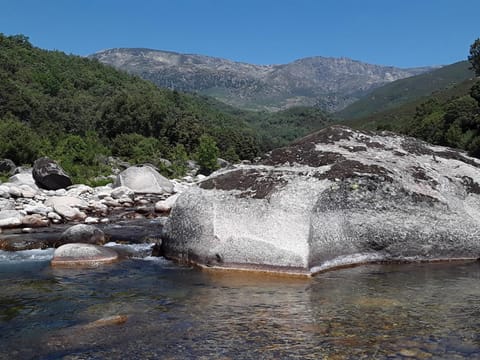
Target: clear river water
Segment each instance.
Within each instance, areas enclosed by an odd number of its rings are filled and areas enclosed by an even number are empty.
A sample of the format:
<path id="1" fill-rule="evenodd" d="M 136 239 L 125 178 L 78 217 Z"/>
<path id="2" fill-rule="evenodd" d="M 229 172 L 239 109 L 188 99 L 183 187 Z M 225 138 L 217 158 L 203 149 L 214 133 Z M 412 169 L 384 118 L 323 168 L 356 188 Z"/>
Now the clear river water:
<path id="1" fill-rule="evenodd" d="M 311 279 L 306 279 L 233 272 L 207 272 L 174 264 L 161 258 L 143 257 L 143 249 L 139 245 L 138 256 L 113 264 L 91 269 L 54 269 L 49 266 L 52 250 L 35 250 L 12 253 L 0 252 L 0 359 L 414 359 L 480 359 L 480 262 L 421 264 L 366 265 L 322 273 Z M 119 324 L 91 324 L 96 320 L 121 314 L 127 321 Z"/>

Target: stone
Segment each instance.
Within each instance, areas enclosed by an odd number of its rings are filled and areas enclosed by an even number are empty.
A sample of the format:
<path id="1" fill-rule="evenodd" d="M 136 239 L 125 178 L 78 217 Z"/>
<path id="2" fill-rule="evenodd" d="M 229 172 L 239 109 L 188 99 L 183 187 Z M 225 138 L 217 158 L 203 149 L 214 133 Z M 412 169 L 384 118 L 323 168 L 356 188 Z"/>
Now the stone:
<path id="1" fill-rule="evenodd" d="M 94 191 L 92 187 L 86 185 L 80 184 L 76 184 L 71 186 L 70 186 L 64 195 L 69 196 L 75 197 L 79 197 L 82 195 L 89 195 L 94 193 Z"/>
<path id="2" fill-rule="evenodd" d="M 52 196 L 46 200 L 44 205 L 47 206 L 51 207 L 55 209 L 56 206 L 62 205 L 66 205 L 70 207 L 75 207 L 81 209 L 87 209 L 89 204 L 85 201 L 79 198 L 71 196 Z"/>
<path id="3" fill-rule="evenodd" d="M 52 211 L 47 214 L 47 218 L 49 218 L 49 219 L 58 221 L 62 220 L 62 217 L 58 214 Z"/>
<path id="4" fill-rule="evenodd" d="M 22 225 L 28 227 L 32 228 L 47 227 L 50 225 L 50 221 L 46 218 L 39 214 L 30 214 L 32 215 L 27 215 L 22 218 Z"/>
<path id="5" fill-rule="evenodd" d="M 55 190 L 54 191 L 54 196 L 59 196 L 57 197 L 66 196 L 67 194 L 67 190 L 63 188 Z"/>
<path id="6" fill-rule="evenodd" d="M 39 214 L 44 216 L 48 216 L 46 215 L 53 210 L 52 208 L 44 206 L 43 204 L 33 204 L 29 205 L 25 205 L 24 208 L 27 214 Z"/>
<path id="7" fill-rule="evenodd" d="M 108 212 L 108 206 L 104 204 L 99 201 L 94 201 L 90 204 L 89 205 L 90 209 L 98 213 L 104 213 Z"/>
<path id="8" fill-rule="evenodd" d="M 22 172 L 12 176 L 9 178 L 9 182 L 18 186 L 24 184 L 24 185 L 28 185 L 33 189 L 38 190 L 38 187 L 32 175 L 31 171 L 25 171 L 27 172 Z"/>
<path id="9" fill-rule="evenodd" d="M 19 211 L 15 210 L 1 210 L 0 213 L 0 228 L 11 228 L 18 227 L 22 225 L 22 220 L 23 216 Z"/>
<path id="10" fill-rule="evenodd" d="M 111 191 L 110 196 L 114 199 L 128 198 L 129 202 L 130 201 L 134 198 L 135 193 L 129 188 L 125 186 L 120 186 L 115 188 Z"/>
<path id="11" fill-rule="evenodd" d="M 54 208 L 55 212 L 59 214 L 60 216 L 68 221 L 79 220 L 83 220 L 87 217 L 85 213 L 74 207 L 62 204 L 58 204 L 60 205 L 55 205 Z"/>
<path id="12" fill-rule="evenodd" d="M 232 164 L 228 161 L 221 158 L 217 158 L 217 164 L 219 168 L 225 168 L 231 165 Z"/>
<path id="13" fill-rule="evenodd" d="M 387 132 L 379 133 L 352 130 L 342 126 L 334 126 L 314 133 L 284 148 L 276 149 L 264 155 L 258 163 L 240 165 L 219 171 L 182 193 L 175 202 L 164 230 L 165 234 L 162 244 L 162 253 L 168 258 L 203 266 L 274 271 L 310 275 L 337 267 L 375 261 L 459 259 L 477 259 L 480 254 L 480 180 L 480 160 L 469 157 L 461 151 L 428 144 L 416 139 Z"/>
<path id="14" fill-rule="evenodd" d="M 21 191 L 21 196 L 24 198 L 28 198 L 32 199 L 36 196 L 37 192 L 37 191 L 30 186 L 25 184 L 23 184 L 19 186 L 19 187 Z"/>
<path id="15" fill-rule="evenodd" d="M 12 175 L 14 174 L 16 167 L 15 163 L 12 160 L 8 159 L 0 159 L 0 173 L 2 173 Z"/>
<path id="16" fill-rule="evenodd" d="M 103 264 L 111 263 L 118 260 L 118 255 L 114 249 L 96 245 L 79 243 L 70 243 L 60 246 L 55 250 L 51 264 L 54 267 L 68 267 L 97 266 Z"/>
<path id="17" fill-rule="evenodd" d="M 132 166 L 118 174 L 114 184 L 114 188 L 122 186 L 126 186 L 136 193 L 145 193 L 156 194 L 171 193 L 173 190 L 173 184 L 166 178 L 159 174 L 156 170 L 149 166 Z"/>
<path id="18" fill-rule="evenodd" d="M 87 217 L 84 221 L 85 224 L 95 224 L 99 223 L 99 219 L 95 217 Z"/>
<path id="19" fill-rule="evenodd" d="M 4 185 L 0 185 L 0 198 L 6 198 L 6 199 L 10 198 L 10 196 L 9 187 Z"/>
<path id="20" fill-rule="evenodd" d="M 116 325 L 120 325 L 125 323 L 128 319 L 129 318 L 125 315 L 115 315 L 111 316 L 99 319 L 87 324 L 82 326 L 82 330 L 87 330 L 89 329 L 102 327 Z"/>
<path id="21" fill-rule="evenodd" d="M 156 201 L 154 208 L 156 212 L 165 213 L 166 213 L 170 212 L 176 201 L 179 195 L 180 194 L 176 194 L 171 196 L 165 200 L 161 200 L 157 202 Z"/>
<path id="22" fill-rule="evenodd" d="M 63 232 L 60 238 L 62 244 L 69 243 L 76 243 L 101 244 L 105 244 L 105 235 L 103 231 L 92 225 L 84 224 L 78 224 L 70 227 Z"/>
<path id="23" fill-rule="evenodd" d="M 172 166 L 172 162 L 170 160 L 162 158 L 159 159 L 160 164 L 164 167 L 169 168 Z"/>
<path id="24" fill-rule="evenodd" d="M 0 210 L 14 210 L 16 205 L 15 206 L 15 201 L 8 199 L 0 198 Z"/>
<path id="25" fill-rule="evenodd" d="M 32 173 L 33 177 L 39 186 L 45 189 L 50 190 L 54 190 L 67 188 L 69 186 L 73 184 L 70 178 L 60 166 L 57 162 L 46 157 L 42 158 L 38 159 L 34 162 Z"/>
<path id="26" fill-rule="evenodd" d="M 17 198 L 22 197 L 22 192 L 21 188 L 13 184 L 9 186 L 9 193 L 11 197 Z"/>

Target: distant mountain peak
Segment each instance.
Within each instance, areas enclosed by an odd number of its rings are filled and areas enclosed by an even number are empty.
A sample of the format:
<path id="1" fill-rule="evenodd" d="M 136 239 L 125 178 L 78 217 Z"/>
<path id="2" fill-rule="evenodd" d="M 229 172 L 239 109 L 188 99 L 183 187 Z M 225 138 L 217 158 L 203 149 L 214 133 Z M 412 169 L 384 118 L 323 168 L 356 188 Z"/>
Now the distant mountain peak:
<path id="1" fill-rule="evenodd" d="M 404 69 L 389 66 L 373 65 L 344 57 L 338 58 L 315 56 L 298 59 L 287 64 L 269 65 L 257 65 L 208 56 L 142 48 L 117 48 L 100 51 L 90 56 L 102 62 L 149 80 L 159 86 L 189 92 L 196 92 L 214 97 L 228 104 L 246 109 L 274 111 L 286 109 L 295 106 L 316 106 L 328 111 L 337 111 L 354 102 L 370 91 L 387 83 L 429 71 L 434 68 L 427 67 Z"/>

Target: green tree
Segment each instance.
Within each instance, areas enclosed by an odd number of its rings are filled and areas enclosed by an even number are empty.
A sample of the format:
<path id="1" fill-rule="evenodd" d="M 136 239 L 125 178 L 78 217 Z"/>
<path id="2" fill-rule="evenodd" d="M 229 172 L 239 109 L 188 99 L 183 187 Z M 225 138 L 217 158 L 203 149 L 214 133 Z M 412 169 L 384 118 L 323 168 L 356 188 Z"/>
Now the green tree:
<path id="1" fill-rule="evenodd" d="M 232 163 L 237 163 L 241 160 L 240 159 L 235 150 L 233 146 L 230 146 L 226 151 L 223 156 L 226 158 L 224 159 Z"/>
<path id="2" fill-rule="evenodd" d="M 177 144 L 173 150 L 170 157 L 172 162 L 172 168 L 171 166 L 172 171 L 171 175 L 174 177 L 180 177 L 185 175 L 187 171 L 187 167 L 188 155 L 185 148 L 182 144 Z"/>
<path id="3" fill-rule="evenodd" d="M 208 135 L 202 135 L 199 140 L 199 145 L 196 152 L 196 156 L 198 163 L 200 167 L 200 172 L 207 175 L 219 168 L 218 167 L 217 159 L 219 155 L 219 150 L 214 139 Z"/>
<path id="4" fill-rule="evenodd" d="M 470 47 L 470 55 L 468 56 L 468 60 L 469 60 L 471 64 L 471 68 L 475 71 L 476 76 L 480 76 L 480 38 L 477 38 L 474 42 Z"/>
<path id="5" fill-rule="evenodd" d="M 101 157 L 109 154 L 108 149 L 102 145 L 98 137 L 95 133 L 90 132 L 84 138 L 77 135 L 67 135 L 60 141 L 59 141 L 50 157 L 59 161 L 63 169 L 72 177 L 74 182 L 79 183 L 90 183 L 94 177 L 108 174 L 109 169 L 100 161 Z"/>
<path id="6" fill-rule="evenodd" d="M 478 81 L 471 87 L 470 92 L 470 96 L 477 101 L 477 103 L 480 107 L 480 81 Z"/>
<path id="7" fill-rule="evenodd" d="M 6 119 L 0 120 L 0 157 L 10 159 L 19 165 L 22 164 L 32 164 L 40 155 L 40 150 L 42 147 L 42 143 L 40 137 L 27 125 L 12 117 L 7 117 Z"/>

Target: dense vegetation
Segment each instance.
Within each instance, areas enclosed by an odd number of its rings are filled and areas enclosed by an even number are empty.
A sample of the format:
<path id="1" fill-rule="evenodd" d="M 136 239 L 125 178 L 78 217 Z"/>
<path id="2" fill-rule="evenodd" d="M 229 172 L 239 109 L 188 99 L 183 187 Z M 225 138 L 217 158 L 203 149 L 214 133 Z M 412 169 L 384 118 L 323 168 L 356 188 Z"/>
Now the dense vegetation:
<path id="1" fill-rule="evenodd" d="M 355 127 L 395 131 L 421 138 L 429 142 L 467 150 L 472 156 L 480 157 L 480 81 L 478 77 L 480 73 L 480 43 L 478 39 L 471 47 L 469 59 L 476 76 L 461 83 L 444 90 L 436 92 L 429 96 L 393 109 L 351 121 L 347 123 Z"/>
<path id="2" fill-rule="evenodd" d="M 226 158 L 231 161 L 254 158 L 261 152 L 286 143 L 313 130 L 320 128 L 329 118 L 318 110 L 300 109 L 287 111 L 278 115 L 240 111 L 205 97 L 157 88 L 151 83 L 104 65 L 95 60 L 65 54 L 58 51 L 46 51 L 32 46 L 24 35 L 8 36 L 0 35 L 0 158 L 9 158 L 18 164 L 30 164 L 40 156 L 49 156 L 60 161 L 62 166 L 78 181 L 85 181 L 107 171 L 107 156 L 112 155 L 133 163 L 150 162 L 156 165 L 169 175 L 176 176 L 185 172 L 187 158 L 202 158 L 205 153 Z M 167 170 L 163 158 L 170 160 L 174 165 Z"/>
<path id="3" fill-rule="evenodd" d="M 374 90 L 359 100 L 337 113 L 337 117 L 349 120 L 363 118 L 369 116 L 410 103 L 424 97 L 429 96 L 434 92 L 442 91 L 473 77 L 473 73 L 469 66 L 468 61 L 461 61 L 426 73 L 395 81 Z"/>

